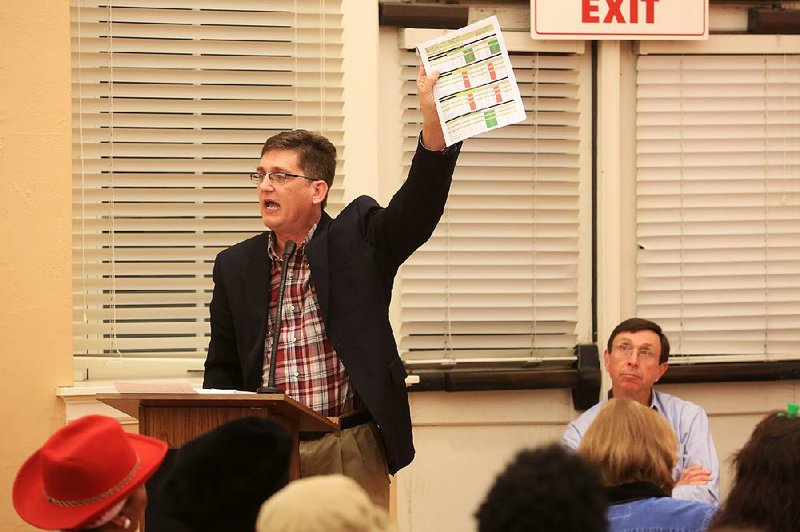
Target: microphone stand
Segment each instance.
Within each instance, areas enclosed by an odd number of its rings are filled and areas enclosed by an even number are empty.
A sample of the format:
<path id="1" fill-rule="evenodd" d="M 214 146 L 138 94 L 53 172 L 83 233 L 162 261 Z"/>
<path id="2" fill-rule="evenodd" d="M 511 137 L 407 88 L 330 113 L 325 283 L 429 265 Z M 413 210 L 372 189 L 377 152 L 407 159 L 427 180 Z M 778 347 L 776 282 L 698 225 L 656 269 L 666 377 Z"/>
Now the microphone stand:
<path id="1" fill-rule="evenodd" d="M 278 297 L 276 305 L 276 312 L 275 327 L 273 332 L 268 379 L 267 386 L 258 388 L 256 393 L 263 394 L 277 394 L 284 395 L 286 392 L 275 387 L 276 361 L 282 322 L 282 313 L 285 290 L 286 280 L 288 272 L 288 261 L 294 253 L 296 249 L 296 243 L 290 240 L 285 243 L 283 255 L 283 262 Z"/>

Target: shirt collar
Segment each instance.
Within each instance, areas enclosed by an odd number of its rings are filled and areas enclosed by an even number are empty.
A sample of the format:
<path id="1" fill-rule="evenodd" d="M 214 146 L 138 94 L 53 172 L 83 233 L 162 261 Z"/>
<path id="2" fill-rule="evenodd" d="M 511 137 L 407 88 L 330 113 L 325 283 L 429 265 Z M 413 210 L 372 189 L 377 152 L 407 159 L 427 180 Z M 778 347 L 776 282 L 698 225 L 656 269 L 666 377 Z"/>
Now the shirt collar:
<path id="1" fill-rule="evenodd" d="M 656 392 L 652 387 L 651 389 L 650 402 L 649 407 L 654 410 L 660 413 L 663 413 L 659 403 L 657 401 Z M 610 400 L 613 396 L 613 389 L 609 389 L 607 396 L 607 400 Z"/>
<path id="2" fill-rule="evenodd" d="M 282 257 L 278 255 L 275 249 L 275 241 L 276 237 L 274 231 L 268 229 L 268 253 L 272 261 L 282 262 Z M 302 243 L 298 247 L 298 254 L 303 249 L 306 244 L 310 241 L 313 236 L 315 231 L 319 224 L 319 220 L 310 228 Z"/>

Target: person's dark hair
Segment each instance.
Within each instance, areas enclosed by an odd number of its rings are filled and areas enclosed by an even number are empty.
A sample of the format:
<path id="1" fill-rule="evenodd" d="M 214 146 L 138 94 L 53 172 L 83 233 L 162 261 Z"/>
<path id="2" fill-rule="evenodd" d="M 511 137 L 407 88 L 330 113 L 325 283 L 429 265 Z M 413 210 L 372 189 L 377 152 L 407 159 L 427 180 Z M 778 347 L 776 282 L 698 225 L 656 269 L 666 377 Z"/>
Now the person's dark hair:
<path id="1" fill-rule="evenodd" d="M 659 325 L 649 320 L 641 318 L 629 318 L 616 326 L 609 337 L 607 344 L 607 350 L 611 353 L 614 338 L 621 333 L 626 332 L 634 333 L 639 331 L 648 330 L 658 334 L 660 341 L 660 354 L 659 363 L 662 364 L 668 362 L 670 347 L 669 341 Z"/>
<path id="2" fill-rule="evenodd" d="M 479 532 L 574 532 L 607 531 L 606 511 L 607 503 L 600 476 L 596 468 L 568 449 L 558 444 L 552 444 L 542 448 L 521 451 L 497 478 L 475 515 L 477 519 Z"/>
<path id="3" fill-rule="evenodd" d="M 274 421 L 266 418 L 253 416 L 231 421 L 193 439 L 179 449 L 156 494 L 161 500 L 165 512 L 194 532 L 252 532 L 262 503 L 289 482 L 292 447 L 292 439 L 289 433 Z"/>
<path id="4" fill-rule="evenodd" d="M 332 187 L 336 166 L 337 153 L 334 145 L 324 136 L 302 129 L 298 129 L 279 133 L 267 139 L 261 151 L 261 156 L 271 150 L 292 150 L 298 154 L 298 162 L 306 176 L 325 181 L 329 189 Z M 322 208 L 326 208 L 327 196 L 322 204 Z"/>
<path id="5" fill-rule="evenodd" d="M 771 532 L 800 530 L 800 481 L 800 419 L 788 417 L 781 413 L 772 413 L 757 425 L 748 441 L 733 459 L 735 476 L 729 495 L 712 522 L 710 530 L 721 530 L 733 528 L 756 528 Z"/>

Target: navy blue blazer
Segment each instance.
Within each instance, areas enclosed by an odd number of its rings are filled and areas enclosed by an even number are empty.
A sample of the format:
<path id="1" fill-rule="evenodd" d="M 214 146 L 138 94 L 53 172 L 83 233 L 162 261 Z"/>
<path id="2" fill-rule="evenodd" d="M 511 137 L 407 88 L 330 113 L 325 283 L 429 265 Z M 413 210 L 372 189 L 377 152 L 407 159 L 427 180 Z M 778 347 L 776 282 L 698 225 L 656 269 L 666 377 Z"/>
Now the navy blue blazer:
<path id="1" fill-rule="evenodd" d="M 323 211 L 319 224 L 305 250 L 329 339 L 345 367 L 355 389 L 378 424 L 385 447 L 389 472 L 393 474 L 412 461 L 414 454 L 408 398 L 404 380 L 407 374 L 400 358 L 389 321 L 389 306 L 394 278 L 400 265 L 419 247 L 429 239 L 443 213 L 461 143 L 457 143 L 442 154 L 418 146 L 406 181 L 384 209 L 371 197 L 362 196 L 354 200 L 334 220 Z M 262 233 L 222 251 L 216 258 L 213 271 L 214 289 L 210 306 L 211 336 L 205 367 L 204 388 L 255 390 L 262 384 L 263 363 L 268 307 L 270 300 L 270 263 L 267 233 Z"/>

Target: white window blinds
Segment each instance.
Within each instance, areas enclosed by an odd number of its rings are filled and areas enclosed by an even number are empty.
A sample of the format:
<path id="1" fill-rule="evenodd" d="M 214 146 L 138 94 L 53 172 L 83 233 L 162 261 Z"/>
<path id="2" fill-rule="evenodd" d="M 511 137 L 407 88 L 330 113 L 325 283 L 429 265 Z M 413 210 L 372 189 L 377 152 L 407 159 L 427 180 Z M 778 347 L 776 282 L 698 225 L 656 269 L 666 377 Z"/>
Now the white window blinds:
<path id="1" fill-rule="evenodd" d="M 800 54 L 731 55 L 665 55 L 639 56 L 637 66 L 637 169 L 638 315 L 656 320 L 664 327 L 676 354 L 688 356 L 695 361 L 800 359 Z"/>
<path id="2" fill-rule="evenodd" d="M 331 138 L 342 156 L 342 51 L 340 1 L 290 0 L 265 2 L 253 0 L 130 0 L 125 2 L 76 0 L 71 3 L 72 17 L 74 163 L 73 242 L 74 355 L 78 378 L 105 378 L 186 374 L 186 370 L 201 369 L 208 341 L 208 311 L 213 257 L 221 250 L 262 230 L 254 186 L 246 176 L 256 168 L 264 139 L 279 131 L 298 127 L 318 131 Z M 336 212 L 341 206 L 341 176 L 337 176 L 328 209 Z"/>
<path id="3" fill-rule="evenodd" d="M 511 60 L 529 118 L 523 123 L 512 125 L 466 140 L 460 155 L 445 213 L 432 238 L 409 259 L 400 272 L 400 347 L 404 358 L 411 367 L 429 364 L 484 364 L 488 365 L 574 361 L 573 348 L 579 340 L 591 342 L 589 289 L 579 297 L 579 278 L 590 271 L 590 124 L 590 58 L 584 53 L 541 53 L 522 51 L 511 53 Z M 417 107 L 415 80 L 418 61 L 412 51 L 403 52 L 405 128 L 404 157 L 406 171 L 414 151 L 422 119 Z"/>

